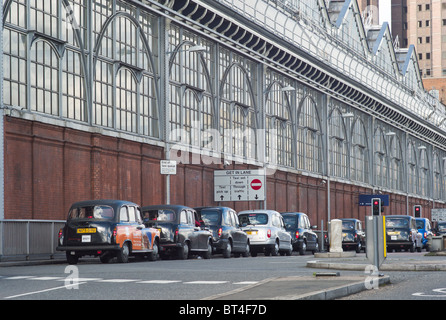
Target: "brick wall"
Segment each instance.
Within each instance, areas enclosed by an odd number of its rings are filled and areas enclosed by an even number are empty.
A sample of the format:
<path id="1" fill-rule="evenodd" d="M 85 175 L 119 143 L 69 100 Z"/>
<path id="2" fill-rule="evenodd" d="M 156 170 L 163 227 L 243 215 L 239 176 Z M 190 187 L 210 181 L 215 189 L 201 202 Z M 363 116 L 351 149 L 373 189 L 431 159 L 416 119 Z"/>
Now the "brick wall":
<path id="1" fill-rule="evenodd" d="M 126 199 L 144 205 L 165 203 L 165 176 L 160 174 L 160 160 L 164 158 L 164 149 L 160 147 L 128 140 L 5 116 L 5 219 L 65 219 L 68 209 L 73 202 L 90 199 Z M 323 179 L 304 175 L 293 172 L 277 171 L 272 175 L 267 175 L 267 208 L 279 211 L 299 211 L 308 213 L 312 224 L 320 225 L 322 219 L 327 224 L 327 182 Z M 222 164 L 197 164 L 197 157 L 193 155 L 186 155 L 187 159 L 177 166 L 177 175 L 171 175 L 171 203 L 191 206 L 218 205 L 213 200 L 213 170 L 223 170 Z M 331 191 L 330 201 L 331 211 L 331 219 L 338 218 L 356 217 L 364 221 L 366 215 L 370 215 L 370 209 L 358 205 L 359 194 L 372 194 L 371 189 L 339 182 L 332 181 L 330 185 Z M 385 214 L 405 214 L 406 208 L 407 196 L 390 194 L 390 207 L 385 207 Z M 249 201 L 220 203 L 238 210 L 262 208 L 263 202 Z M 432 201 L 409 198 L 409 209 L 415 204 L 423 204 L 423 216 L 429 217 Z M 256 169 L 256 167 L 245 164 L 230 165 L 227 169 Z M 442 206 L 436 202 L 437 208 Z"/>

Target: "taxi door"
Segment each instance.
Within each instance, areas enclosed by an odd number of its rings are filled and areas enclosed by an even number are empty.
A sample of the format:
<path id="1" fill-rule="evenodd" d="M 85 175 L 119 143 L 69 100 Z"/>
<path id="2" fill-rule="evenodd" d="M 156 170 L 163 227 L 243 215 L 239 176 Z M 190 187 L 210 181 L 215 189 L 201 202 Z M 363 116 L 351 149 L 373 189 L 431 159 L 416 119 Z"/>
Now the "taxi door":
<path id="1" fill-rule="evenodd" d="M 118 229 L 117 239 L 121 246 L 126 241 L 130 241 L 132 244 L 132 250 L 136 251 L 143 249 L 143 242 L 142 231 L 141 231 L 143 227 L 141 217 L 137 215 L 139 212 L 138 208 L 131 206 L 122 206 L 120 212 L 120 223 Z"/>

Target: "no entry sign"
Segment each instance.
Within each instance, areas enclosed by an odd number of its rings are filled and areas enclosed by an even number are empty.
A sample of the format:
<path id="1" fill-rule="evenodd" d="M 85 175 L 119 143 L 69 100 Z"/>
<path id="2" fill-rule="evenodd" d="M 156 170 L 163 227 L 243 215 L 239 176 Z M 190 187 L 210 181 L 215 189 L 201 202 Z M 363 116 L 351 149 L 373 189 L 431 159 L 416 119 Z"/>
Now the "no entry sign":
<path id="1" fill-rule="evenodd" d="M 250 184 L 250 185 L 253 190 L 260 190 L 262 186 L 262 184 L 261 180 L 257 179 L 253 179 Z"/>

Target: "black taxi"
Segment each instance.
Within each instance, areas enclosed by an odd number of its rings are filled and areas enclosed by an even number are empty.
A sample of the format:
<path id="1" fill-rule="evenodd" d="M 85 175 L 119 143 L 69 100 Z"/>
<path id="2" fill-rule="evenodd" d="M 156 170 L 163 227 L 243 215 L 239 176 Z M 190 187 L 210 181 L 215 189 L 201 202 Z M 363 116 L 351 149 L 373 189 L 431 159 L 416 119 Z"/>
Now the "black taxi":
<path id="1" fill-rule="evenodd" d="M 193 253 L 200 255 L 206 259 L 211 258 L 212 252 L 212 233 L 200 221 L 197 211 L 189 207 L 181 205 L 153 205 L 142 207 L 143 218 L 146 226 L 156 228 L 160 230 L 160 253 L 161 257 L 171 256 L 181 259 L 187 259 Z"/>

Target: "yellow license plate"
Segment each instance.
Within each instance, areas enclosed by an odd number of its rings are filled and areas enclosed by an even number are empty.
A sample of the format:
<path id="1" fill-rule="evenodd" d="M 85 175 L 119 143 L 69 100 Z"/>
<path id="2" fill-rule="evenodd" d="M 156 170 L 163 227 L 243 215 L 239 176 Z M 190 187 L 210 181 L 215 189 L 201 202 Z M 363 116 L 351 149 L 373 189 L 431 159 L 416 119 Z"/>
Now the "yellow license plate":
<path id="1" fill-rule="evenodd" d="M 401 234 L 400 233 L 399 231 L 390 231 L 389 230 L 388 235 L 392 236 L 397 235 Z"/>
<path id="2" fill-rule="evenodd" d="M 92 233 L 96 233 L 96 228 L 78 228 L 77 231 L 78 234 Z"/>
<path id="3" fill-rule="evenodd" d="M 247 234 L 250 235 L 257 235 L 257 231 L 247 231 Z"/>

